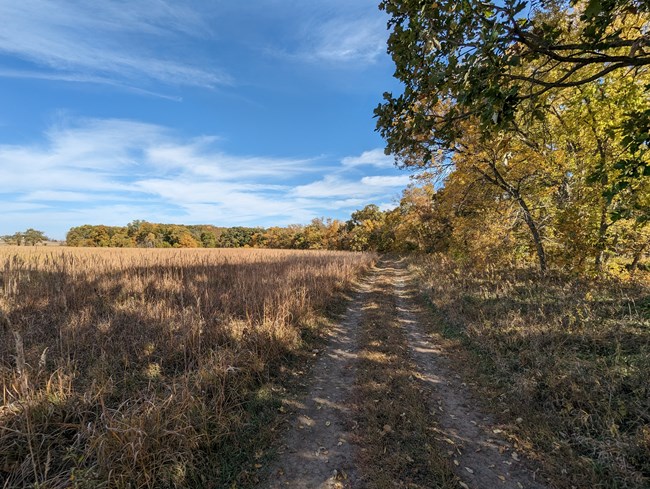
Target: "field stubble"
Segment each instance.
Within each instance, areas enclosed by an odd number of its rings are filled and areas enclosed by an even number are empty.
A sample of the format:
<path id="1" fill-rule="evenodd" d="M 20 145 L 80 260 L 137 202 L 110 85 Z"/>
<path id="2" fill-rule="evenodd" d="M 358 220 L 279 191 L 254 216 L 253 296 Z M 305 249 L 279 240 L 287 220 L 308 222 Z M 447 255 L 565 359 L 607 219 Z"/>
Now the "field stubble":
<path id="1" fill-rule="evenodd" d="M 245 486 L 247 469 L 264 436 L 270 436 L 273 415 L 279 405 L 274 385 L 284 374 L 290 375 L 291 361 L 317 326 L 322 313 L 375 259 L 374 255 L 339 252 L 305 252 L 266 250 L 208 250 L 24 249 L 7 247 L 0 250 L 0 380 L 3 392 L 0 413 L 0 487 L 221 487 L 234 482 Z"/>

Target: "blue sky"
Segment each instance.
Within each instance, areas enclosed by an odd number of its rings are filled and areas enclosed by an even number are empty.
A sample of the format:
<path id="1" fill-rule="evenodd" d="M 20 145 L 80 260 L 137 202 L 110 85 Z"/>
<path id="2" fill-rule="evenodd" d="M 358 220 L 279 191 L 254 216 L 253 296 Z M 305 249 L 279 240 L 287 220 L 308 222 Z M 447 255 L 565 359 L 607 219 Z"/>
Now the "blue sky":
<path id="1" fill-rule="evenodd" d="M 61 239 L 70 227 L 83 224 L 123 225 L 137 218 L 158 222 L 269 226 L 303 223 L 320 216 L 346 219 L 352 211 L 370 203 L 391 207 L 410 176 L 392 166 L 392 159 L 382 154 L 383 142 L 374 129 L 373 111 L 384 91 L 399 91 L 386 50 L 386 16 L 377 9 L 377 0 L 261 0 L 248 2 L 167 0 L 93 1 L 0 0 L 0 183 L 0 235 L 34 227 Z"/>

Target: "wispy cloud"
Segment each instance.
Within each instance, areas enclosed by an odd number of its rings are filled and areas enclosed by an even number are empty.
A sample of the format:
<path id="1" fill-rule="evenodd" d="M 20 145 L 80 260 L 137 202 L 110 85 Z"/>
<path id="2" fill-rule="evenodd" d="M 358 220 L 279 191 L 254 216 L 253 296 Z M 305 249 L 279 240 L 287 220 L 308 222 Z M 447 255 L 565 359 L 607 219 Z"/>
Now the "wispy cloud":
<path id="1" fill-rule="evenodd" d="M 351 156 L 343 158 L 342 163 L 343 165 L 348 167 L 369 166 L 380 168 L 389 168 L 394 166 L 394 157 L 385 154 L 383 149 L 378 148 L 367 151 L 364 151 L 360 156 Z"/>
<path id="2" fill-rule="evenodd" d="M 401 175 L 397 176 L 366 176 L 361 179 L 361 183 L 370 187 L 385 187 L 406 186 L 410 181 L 410 177 L 407 175 Z"/>
<path id="3" fill-rule="evenodd" d="M 0 31 L 0 52 L 20 58 L 44 70 L 49 69 L 62 80 L 85 81 L 95 83 L 130 80 L 163 82 L 167 84 L 209 87 L 230 83 L 230 78 L 225 74 L 187 61 L 187 51 L 179 53 L 179 37 L 185 45 L 192 38 L 209 35 L 209 27 L 205 20 L 184 2 L 170 2 L 163 0 L 143 0 L 135 2 L 120 2 L 109 0 L 98 2 L 57 2 L 49 0 L 0 0 L 0 16 L 3 20 L 3 27 Z M 22 71 L 4 72 L 4 76 L 39 77 L 38 72 Z"/>
<path id="4" fill-rule="evenodd" d="M 352 62 L 373 63 L 386 49 L 386 41 L 387 33 L 384 19 L 380 17 L 374 18 L 348 19 L 333 19 L 319 26 L 315 32 L 315 38 L 310 50 L 305 52 L 316 60 L 338 62 Z"/>
<path id="5" fill-rule="evenodd" d="M 304 62 L 319 63 L 327 67 L 363 67 L 374 64 L 386 51 L 386 43 L 388 35 L 386 15 L 377 8 L 377 3 L 373 1 L 356 0 L 352 3 L 348 0 L 337 0 L 319 1 L 315 0 L 308 5 L 303 2 L 293 2 L 288 8 L 288 19 L 297 21 L 292 27 L 292 34 L 287 36 L 284 43 L 269 48 L 269 52 L 278 56 Z"/>
<path id="6" fill-rule="evenodd" d="M 394 195 L 408 182 L 408 177 L 381 174 L 366 176 L 343 162 L 326 161 L 321 157 L 311 159 L 228 154 L 219 148 L 220 138 L 212 136 L 185 138 L 162 126 L 135 121 L 115 119 L 83 119 L 63 122 L 50 128 L 40 142 L 28 145 L 0 145 L 0 200 L 4 209 L 0 219 L 0 235 L 27 226 L 39 227 L 61 238 L 68 227 L 87 223 L 124 224 L 134 219 L 158 221 L 228 225 L 284 224 L 307 221 L 315 216 L 330 216 L 336 211 L 346 214 L 367 203 L 381 201 Z"/>
<path id="7" fill-rule="evenodd" d="M 356 197 L 368 197 L 375 196 L 393 188 L 406 186 L 409 182 L 409 175 L 393 176 L 370 176 L 362 177 L 359 181 L 345 179 L 338 176 L 326 175 L 323 179 L 303 185 L 299 185 L 293 190 L 293 194 L 300 197 L 315 198 L 327 198 L 353 196 Z"/>
<path id="8" fill-rule="evenodd" d="M 53 81 L 60 81 L 78 83 L 87 83 L 94 84 L 109 85 L 125 91 L 164 99 L 179 102 L 183 101 L 182 97 L 167 94 L 130 85 L 105 77 L 93 76 L 76 73 L 45 72 L 41 71 L 27 70 L 4 69 L 0 68 L 0 78 L 8 78 L 31 79 Z"/>

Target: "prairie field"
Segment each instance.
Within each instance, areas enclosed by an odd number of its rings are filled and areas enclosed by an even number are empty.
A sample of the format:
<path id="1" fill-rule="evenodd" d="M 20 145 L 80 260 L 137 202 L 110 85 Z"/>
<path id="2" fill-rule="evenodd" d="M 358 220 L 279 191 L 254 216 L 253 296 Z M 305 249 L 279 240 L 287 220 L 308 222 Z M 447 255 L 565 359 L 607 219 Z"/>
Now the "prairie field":
<path id="1" fill-rule="evenodd" d="M 247 467 L 268 431 L 269 417 L 278 410 L 273 387 L 282 376 L 291 376 L 292 359 L 299 355 L 322 322 L 324 312 L 335 305 L 357 276 L 373 264 L 374 254 L 322 251 L 237 250 L 92 249 L 1 247 L 0 252 L 0 376 L 2 395 L 0 411 L 0 487 L 224 487 L 235 484 L 246 485 Z"/>

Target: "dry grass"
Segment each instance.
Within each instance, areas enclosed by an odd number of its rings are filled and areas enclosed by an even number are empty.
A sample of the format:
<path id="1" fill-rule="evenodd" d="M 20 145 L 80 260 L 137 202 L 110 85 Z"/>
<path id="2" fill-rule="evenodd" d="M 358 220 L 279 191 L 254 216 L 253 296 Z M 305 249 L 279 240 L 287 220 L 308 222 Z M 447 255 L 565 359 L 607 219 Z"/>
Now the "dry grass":
<path id="1" fill-rule="evenodd" d="M 406 335 L 397 317 L 394 288 L 389 276 L 385 276 L 375 282 L 374 289 L 369 295 L 363 309 L 361 340 L 362 348 L 358 370 L 357 387 L 357 415 L 359 444 L 364 447 L 359 456 L 365 478 L 363 487 L 379 489 L 401 487 L 412 489 L 449 489 L 459 487 L 450 463 L 438 445 L 435 428 L 435 417 L 430 411 L 427 401 L 428 395 L 419 379 L 416 366 L 409 357 Z"/>
<path id="2" fill-rule="evenodd" d="M 273 385 L 287 372 L 322 311 L 336 301 L 338 293 L 375 259 L 369 254 L 256 250 L 206 250 L 24 249 L 4 247 L 0 250 L 0 380 L 3 395 L 0 410 L 0 487 L 62 487 L 225 487 L 246 485 L 255 454 L 270 435 L 278 402 Z"/>
<path id="3" fill-rule="evenodd" d="M 414 262 L 446 337 L 455 344 L 458 363 L 477 379 L 489 407 L 497 412 L 517 443 L 537 452 L 557 488 L 644 488 L 650 485 L 650 301 L 649 277 L 637 277 L 637 282 L 623 282 L 610 279 L 581 279 L 553 273 L 543 277 L 526 270 L 484 270 L 460 269 L 444 257 L 436 256 Z"/>

